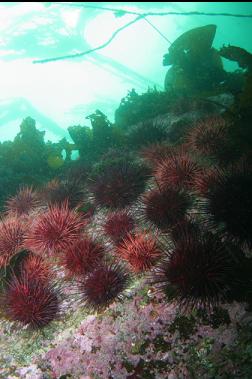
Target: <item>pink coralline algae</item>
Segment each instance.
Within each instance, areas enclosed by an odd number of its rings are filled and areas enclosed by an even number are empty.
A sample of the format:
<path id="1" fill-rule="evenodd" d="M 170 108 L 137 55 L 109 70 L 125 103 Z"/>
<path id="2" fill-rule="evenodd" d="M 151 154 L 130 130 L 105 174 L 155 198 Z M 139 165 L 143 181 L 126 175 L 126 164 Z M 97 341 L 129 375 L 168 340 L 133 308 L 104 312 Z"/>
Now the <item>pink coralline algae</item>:
<path id="1" fill-rule="evenodd" d="M 77 379 L 91 379 L 95 378 L 104 379 L 128 379 L 144 375 L 143 367 L 147 365 L 149 372 L 153 378 L 166 379 L 183 379 L 190 378 L 188 367 L 189 350 L 201 345 L 203 339 L 210 339 L 212 343 L 212 353 L 218 353 L 222 348 L 221 342 L 229 347 L 237 340 L 237 323 L 240 323 L 246 314 L 244 305 L 237 303 L 224 306 L 229 312 L 231 322 L 228 327 L 222 325 L 215 329 L 207 325 L 198 324 L 194 333 L 183 338 L 177 330 L 172 332 L 170 328 L 180 314 L 178 306 L 174 304 L 166 305 L 162 302 L 162 294 L 153 295 L 150 290 L 148 303 L 142 304 L 143 298 L 137 294 L 122 304 L 114 303 L 103 315 L 88 315 L 74 334 L 58 342 L 51 350 L 34 360 L 33 369 L 36 373 L 35 366 L 48 374 L 50 378 L 56 379 L 64 375 L 70 375 Z M 155 362 L 164 362 L 166 367 L 162 369 L 155 366 Z M 28 379 L 27 375 L 19 377 L 23 379 Z M 42 379 L 38 377 L 34 376 L 34 379 Z"/>

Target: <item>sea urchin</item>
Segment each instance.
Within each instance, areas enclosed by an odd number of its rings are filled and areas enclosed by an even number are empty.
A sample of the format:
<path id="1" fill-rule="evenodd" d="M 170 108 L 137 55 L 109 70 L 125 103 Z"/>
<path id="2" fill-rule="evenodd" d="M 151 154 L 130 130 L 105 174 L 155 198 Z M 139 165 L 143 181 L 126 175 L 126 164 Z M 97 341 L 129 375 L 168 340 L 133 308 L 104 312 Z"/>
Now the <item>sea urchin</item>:
<path id="1" fill-rule="evenodd" d="M 108 305 L 121 296 L 122 292 L 126 289 L 129 282 L 129 276 L 123 267 L 115 263 L 110 264 L 103 264 L 99 266 L 94 270 L 88 274 L 86 278 L 81 282 L 80 289 L 80 293 L 86 305 L 91 308 L 97 310 L 105 309 Z"/>
<path id="2" fill-rule="evenodd" d="M 172 188 L 180 188 L 191 189 L 195 177 L 201 170 L 197 163 L 193 161 L 191 157 L 187 153 L 183 152 L 179 152 L 163 160 L 156 168 L 155 177 L 161 189 Z"/>
<path id="3" fill-rule="evenodd" d="M 191 200 L 189 196 L 186 192 L 177 190 L 171 187 L 163 190 L 158 189 L 160 188 L 153 189 L 147 192 L 143 195 L 140 210 L 141 208 L 142 217 L 145 221 L 149 221 L 162 230 L 172 227 L 177 223 L 184 218 L 190 205 L 191 205 Z"/>
<path id="4" fill-rule="evenodd" d="M 37 280 L 31 279 L 25 272 L 19 277 L 13 277 L 6 290 L 4 297 L 4 303 L 7 316 L 13 321 L 19 322 L 25 326 L 26 324 L 33 329 L 41 329 L 55 319 L 59 311 L 59 299 L 57 289 L 54 285 Z"/>
<path id="5" fill-rule="evenodd" d="M 122 211 L 111 212 L 107 217 L 105 222 L 103 226 L 103 229 L 106 235 L 110 237 L 114 243 L 118 244 L 126 235 L 126 234 L 131 232 L 134 228 L 135 225 L 133 217 L 125 210 L 120 210 Z"/>
<path id="6" fill-rule="evenodd" d="M 56 205 L 49 208 L 46 212 L 41 214 L 36 218 L 26 239 L 26 247 L 35 253 L 54 253 L 52 254 L 63 252 L 71 247 L 79 237 L 86 223 L 77 213 L 69 209 L 67 203 L 63 203 L 60 207 Z"/>
<path id="7" fill-rule="evenodd" d="M 15 217 L 10 217 L 0 222 L 0 267 L 8 264 L 10 259 L 16 254 L 23 249 L 24 245 L 24 241 L 26 229 L 26 225 L 19 220 Z"/>
<path id="8" fill-rule="evenodd" d="M 30 187 L 24 187 L 20 189 L 16 195 L 8 199 L 5 206 L 7 214 L 20 216 L 29 214 L 32 211 L 37 208 L 40 204 L 39 197 L 38 199 L 38 194 Z"/>
<path id="9" fill-rule="evenodd" d="M 161 255 L 161 250 L 157 242 L 157 238 L 149 233 L 145 232 L 140 232 L 134 235 L 128 234 L 118 246 L 117 249 L 117 254 L 125 260 L 127 261 L 131 268 L 135 272 L 141 272 L 149 270 L 156 262 Z"/>
<path id="10" fill-rule="evenodd" d="M 191 227 L 187 229 L 186 224 L 182 224 L 179 233 L 180 238 L 174 241 L 174 246 L 169 247 L 164 258 L 158 264 L 154 272 L 154 281 L 163 292 L 167 295 L 168 299 L 174 297 L 183 305 L 194 307 L 209 307 L 217 304 L 226 297 L 233 279 L 233 273 L 232 258 L 230 252 L 218 236 L 207 232 L 200 232 L 198 228 Z"/>
<path id="11" fill-rule="evenodd" d="M 100 263 L 104 255 L 104 250 L 103 246 L 88 237 L 84 237 L 78 240 L 77 240 L 75 244 L 67 249 L 64 253 L 62 257 L 62 262 L 64 266 L 67 270 L 71 276 L 79 276 L 84 275 L 91 271 L 96 265 Z"/>

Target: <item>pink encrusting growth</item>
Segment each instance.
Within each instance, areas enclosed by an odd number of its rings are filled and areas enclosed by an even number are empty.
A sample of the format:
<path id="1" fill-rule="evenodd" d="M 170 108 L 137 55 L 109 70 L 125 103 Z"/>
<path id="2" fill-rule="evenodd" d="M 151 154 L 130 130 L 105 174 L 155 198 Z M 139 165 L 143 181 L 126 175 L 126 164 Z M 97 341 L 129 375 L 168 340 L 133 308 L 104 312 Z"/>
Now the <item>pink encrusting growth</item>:
<path id="1" fill-rule="evenodd" d="M 72 246 L 79 238 L 87 222 L 78 214 L 68 208 L 67 202 L 65 202 L 59 206 L 58 205 L 52 206 L 44 213 L 37 216 L 33 223 L 25 241 L 26 247 L 35 253 L 42 254 L 55 254 L 64 252 Z"/>

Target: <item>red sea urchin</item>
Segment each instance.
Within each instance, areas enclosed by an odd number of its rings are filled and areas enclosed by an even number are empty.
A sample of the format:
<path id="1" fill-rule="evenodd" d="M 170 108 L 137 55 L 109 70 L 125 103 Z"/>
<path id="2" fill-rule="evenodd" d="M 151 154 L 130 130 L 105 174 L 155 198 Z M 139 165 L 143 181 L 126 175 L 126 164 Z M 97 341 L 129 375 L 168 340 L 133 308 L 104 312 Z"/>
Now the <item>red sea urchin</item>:
<path id="1" fill-rule="evenodd" d="M 7 265 L 12 257 L 24 248 L 24 241 L 25 233 L 27 228 L 25 224 L 20 222 L 17 218 L 12 217 L 4 220 L 0 222 L 0 267 Z"/>
<path id="2" fill-rule="evenodd" d="M 153 281 L 166 295 L 168 299 L 176 298 L 181 305 L 192 307 L 208 307 L 216 305 L 221 301 L 226 298 L 228 292 L 233 281 L 233 262 L 232 257 L 226 245 L 222 242 L 218 235 L 200 231 L 199 228 L 190 226 L 188 229 L 186 224 L 181 224 L 180 230 L 175 232 L 179 233 L 179 239 L 174 239 L 174 245 L 169 247 L 164 258 L 159 263 L 155 269 L 153 275 Z"/>
<path id="3" fill-rule="evenodd" d="M 243 166 L 239 167 L 234 167 L 228 170 L 219 170 L 214 182 L 211 182 L 210 189 L 207 194 L 206 197 L 208 201 L 204 205 L 203 212 L 210 216 L 212 222 L 215 228 L 221 224 L 229 236 L 232 236 L 235 240 L 241 244 L 247 244 L 250 248 L 252 244 L 252 170 L 248 167 Z"/>
<path id="4" fill-rule="evenodd" d="M 156 168 L 155 177 L 161 189 L 172 188 L 180 188 L 191 189 L 193 185 L 195 177 L 201 170 L 197 163 L 193 161 L 191 157 L 186 153 L 180 152 L 169 157 L 163 160 Z"/>
<path id="5" fill-rule="evenodd" d="M 124 208 L 134 202 L 140 194 L 144 191 L 146 182 L 149 176 L 149 169 L 142 164 L 136 161 L 119 158 L 112 160 L 107 160 L 100 163 L 94 168 L 89 179 L 89 188 L 94 199 L 95 205 L 112 209 Z"/>
<path id="6" fill-rule="evenodd" d="M 14 276 L 8 285 L 4 297 L 3 303 L 5 306 L 6 313 L 10 320 L 20 322 L 23 326 L 27 325 L 32 329 L 41 329 L 55 319 L 59 311 L 60 306 L 59 301 L 59 289 L 54 285 L 30 278 L 24 271 L 19 278 Z"/>
<path id="7" fill-rule="evenodd" d="M 157 144 L 152 144 L 147 147 L 143 148 L 140 152 L 140 155 L 153 167 L 155 167 L 161 162 L 165 159 L 168 158 L 173 155 L 176 151 L 176 147 L 172 146 L 162 143 L 155 143 Z"/>
<path id="8" fill-rule="evenodd" d="M 35 209 L 40 205 L 40 200 L 39 202 L 38 194 L 31 188 L 33 187 L 24 187 L 20 189 L 16 195 L 8 199 L 5 206 L 7 214 L 20 216 L 29 214 L 29 213 Z"/>
<path id="9" fill-rule="evenodd" d="M 215 183 L 218 177 L 219 169 L 216 167 L 212 168 L 208 168 L 203 170 L 195 176 L 193 185 L 193 189 L 200 195 L 202 196 L 206 196 L 211 186 L 211 185 Z"/>
<path id="10" fill-rule="evenodd" d="M 129 212 L 125 210 L 120 210 L 122 211 L 118 211 L 109 213 L 103 226 L 103 229 L 106 235 L 110 237 L 115 244 L 118 244 L 124 237 L 134 229 L 135 223 L 133 218 L 129 213 Z"/>
<path id="11" fill-rule="evenodd" d="M 47 261 L 45 261 L 42 257 L 34 255 L 31 252 L 24 260 L 22 263 L 22 267 L 21 269 L 23 273 L 26 273 L 30 280 L 32 279 L 45 282 L 49 282 L 53 277 L 53 273 Z"/>
<path id="12" fill-rule="evenodd" d="M 91 308 L 95 310 L 101 310 L 107 307 L 111 303 L 120 297 L 123 291 L 127 288 L 129 281 L 129 275 L 121 265 L 113 263 L 111 264 L 103 264 L 99 266 L 94 270 L 88 274 L 86 278 L 81 282 L 80 289 L 80 293 L 86 305 Z"/>
<path id="13" fill-rule="evenodd" d="M 173 188 L 168 188 L 164 190 L 159 190 L 161 189 L 157 188 L 147 192 L 143 195 L 140 208 L 142 215 L 143 221 L 149 221 L 162 230 L 167 230 L 167 228 L 173 227 L 177 223 L 184 218 L 192 202 L 189 196 L 186 192 L 180 191 Z"/>
<path id="14" fill-rule="evenodd" d="M 79 239 L 81 233 L 86 224 L 86 221 L 82 219 L 80 215 L 68 208 L 68 204 L 65 202 L 60 206 L 51 206 L 46 212 L 41 214 L 35 219 L 34 223 L 31 227 L 31 230 L 27 236 L 25 243 L 26 247 L 35 253 L 43 254 L 44 253 L 54 254 L 66 251 L 68 249 Z"/>
<path id="15" fill-rule="evenodd" d="M 161 255 L 161 250 L 157 242 L 157 238 L 149 233 L 145 232 L 141 232 L 133 236 L 130 234 L 127 235 L 122 242 L 118 245 L 117 250 L 118 255 L 127 261 L 131 268 L 135 272 L 141 272 L 146 271 L 152 268 Z"/>
<path id="16" fill-rule="evenodd" d="M 134 125 L 129 127 L 127 131 L 127 142 L 131 148 L 139 149 L 144 146 L 147 146 L 154 143 L 159 143 L 167 139 L 167 130 L 161 121 L 159 122 L 152 119 L 142 121 Z"/>
<path id="17" fill-rule="evenodd" d="M 193 151 L 201 154 L 210 156 L 215 157 L 220 157 L 225 149 L 226 142 L 227 136 L 227 125 L 225 120 L 221 117 L 212 117 L 201 121 L 195 126 L 197 127 L 192 128 L 187 137 L 187 140 L 189 145 Z"/>
<path id="18" fill-rule="evenodd" d="M 78 178 L 72 178 L 59 181 L 60 180 L 53 180 L 48 183 L 42 190 L 40 194 L 42 201 L 48 205 L 61 205 L 64 201 L 68 201 L 68 205 L 70 209 L 74 209 L 83 204 L 84 198 L 84 192 L 82 180 L 81 176 Z"/>
<path id="19" fill-rule="evenodd" d="M 104 250 L 103 246 L 88 237 L 84 237 L 78 240 L 77 240 L 75 244 L 67 249 L 64 253 L 62 257 L 62 264 L 68 271 L 71 276 L 78 276 L 85 275 L 93 269 L 100 263 L 103 258 L 104 254 Z"/>

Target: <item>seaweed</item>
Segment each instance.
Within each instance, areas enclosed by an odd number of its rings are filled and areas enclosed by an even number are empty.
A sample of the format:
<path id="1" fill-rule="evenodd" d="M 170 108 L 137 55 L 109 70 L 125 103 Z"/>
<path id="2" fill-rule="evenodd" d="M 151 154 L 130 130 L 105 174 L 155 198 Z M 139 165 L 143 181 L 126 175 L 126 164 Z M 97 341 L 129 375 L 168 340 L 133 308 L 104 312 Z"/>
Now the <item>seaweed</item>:
<path id="1" fill-rule="evenodd" d="M 115 124 L 120 128 L 127 130 L 131 126 L 140 122 L 142 122 L 155 117 L 162 114 L 168 113 L 170 108 L 170 104 L 172 100 L 172 96 L 165 92 L 159 91 L 155 88 L 149 88 L 148 91 L 140 95 L 133 89 L 129 91 L 126 97 L 122 98 L 120 105 L 115 112 Z"/>
<path id="2" fill-rule="evenodd" d="M 93 113 L 85 118 L 91 120 L 91 127 L 78 125 L 69 127 L 68 131 L 71 137 L 75 144 L 75 149 L 76 147 L 79 151 L 81 161 L 90 165 L 100 159 L 101 156 L 111 148 L 115 148 L 120 147 L 123 143 L 124 138 L 120 130 L 109 121 L 106 115 L 99 110 L 97 110 Z"/>
<path id="3" fill-rule="evenodd" d="M 20 126 L 20 131 L 14 139 L 14 142 L 6 141 L 0 144 L 0 206 L 5 199 L 16 192 L 21 185 L 31 185 L 38 187 L 47 181 L 65 168 L 65 163 L 61 155 L 62 148 L 67 149 L 67 144 L 63 139 L 57 143 L 47 142 L 44 141 L 45 132 L 37 130 L 35 120 L 30 117 L 26 117 L 22 122 Z M 59 161 L 61 165 L 57 165 Z"/>
<path id="4" fill-rule="evenodd" d="M 219 54 L 223 57 L 229 60 L 237 62 L 240 68 L 249 70 L 250 72 L 252 69 L 252 54 L 250 53 L 246 50 L 240 47 L 235 46 L 231 45 L 225 46 L 225 45 L 219 50 Z"/>
<path id="5" fill-rule="evenodd" d="M 184 33 L 175 40 L 169 48 L 168 53 L 164 55 L 163 64 L 164 66 L 173 65 L 168 71 L 165 78 L 165 88 L 167 92 L 171 90 L 186 94 L 197 94 L 203 91 L 214 91 L 221 86 L 222 81 L 226 79 L 226 73 L 223 67 L 220 55 L 218 51 L 211 46 L 216 32 L 216 25 L 206 25 L 206 26 L 194 28 Z"/>

